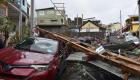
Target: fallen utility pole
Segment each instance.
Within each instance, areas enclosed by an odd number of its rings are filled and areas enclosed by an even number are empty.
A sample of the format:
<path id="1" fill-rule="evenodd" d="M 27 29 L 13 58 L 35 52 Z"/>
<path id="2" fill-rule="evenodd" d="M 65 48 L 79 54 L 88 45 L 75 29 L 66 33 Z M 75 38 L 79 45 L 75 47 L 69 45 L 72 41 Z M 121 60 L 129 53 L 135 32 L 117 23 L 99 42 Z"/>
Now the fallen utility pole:
<path id="1" fill-rule="evenodd" d="M 95 50 L 81 46 L 81 45 L 74 41 L 71 41 L 70 38 L 66 38 L 63 36 L 58 35 L 47 31 L 43 29 L 38 28 L 40 33 L 40 36 L 45 37 L 46 37 L 60 41 L 64 42 L 65 43 L 69 46 L 73 48 L 82 52 L 83 52 L 90 57 L 92 57 L 92 59 L 96 59 L 96 60 L 98 59 L 108 63 L 112 65 L 114 65 L 122 69 L 123 73 L 124 71 L 126 75 L 127 72 L 128 74 L 131 73 L 135 75 L 140 75 L 140 63 L 132 59 L 119 55 L 115 54 L 116 53 L 107 52 L 103 54 L 97 54 L 95 51 Z"/>

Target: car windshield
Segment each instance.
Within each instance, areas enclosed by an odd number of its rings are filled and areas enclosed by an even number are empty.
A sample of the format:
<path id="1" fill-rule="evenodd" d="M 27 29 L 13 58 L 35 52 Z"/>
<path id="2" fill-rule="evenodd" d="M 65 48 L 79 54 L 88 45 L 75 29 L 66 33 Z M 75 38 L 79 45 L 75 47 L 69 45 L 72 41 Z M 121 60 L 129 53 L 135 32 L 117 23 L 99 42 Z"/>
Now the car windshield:
<path id="1" fill-rule="evenodd" d="M 21 49 L 35 51 L 45 53 L 53 53 L 57 52 L 58 46 L 58 41 L 56 41 L 51 39 L 43 38 L 38 38 L 40 37 L 33 39 L 34 38 L 30 38 L 26 40 L 25 40 L 21 43 L 16 46 L 17 49 Z"/>
<path id="2" fill-rule="evenodd" d="M 58 42 L 50 39 L 45 39 L 41 38 L 43 39 L 40 38 L 39 39 L 35 39 L 34 43 L 31 45 L 30 46 L 30 50 L 41 52 L 46 53 L 55 53 L 57 50 L 58 46 Z"/>

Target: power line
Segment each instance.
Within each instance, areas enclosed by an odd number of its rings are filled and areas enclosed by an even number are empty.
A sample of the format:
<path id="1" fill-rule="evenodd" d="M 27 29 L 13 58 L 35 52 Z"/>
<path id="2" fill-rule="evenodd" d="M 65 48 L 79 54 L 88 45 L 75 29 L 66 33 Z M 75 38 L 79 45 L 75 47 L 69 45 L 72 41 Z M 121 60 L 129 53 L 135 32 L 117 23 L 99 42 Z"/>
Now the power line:
<path id="1" fill-rule="evenodd" d="M 61 12 L 60 11 L 52 0 L 50 0 L 51 2 L 59 13 L 65 18 L 66 16 Z"/>
<path id="2" fill-rule="evenodd" d="M 64 8 L 64 3 L 60 3 L 59 4 L 63 4 L 63 14 L 62 11 L 61 12 L 52 0 L 50 0 L 52 4 L 53 4 L 56 9 L 61 15 L 62 16 L 64 17 L 64 24 L 67 25 L 68 25 L 66 21 L 65 9 Z M 55 3 L 57 4 L 59 3 L 57 3 Z"/>

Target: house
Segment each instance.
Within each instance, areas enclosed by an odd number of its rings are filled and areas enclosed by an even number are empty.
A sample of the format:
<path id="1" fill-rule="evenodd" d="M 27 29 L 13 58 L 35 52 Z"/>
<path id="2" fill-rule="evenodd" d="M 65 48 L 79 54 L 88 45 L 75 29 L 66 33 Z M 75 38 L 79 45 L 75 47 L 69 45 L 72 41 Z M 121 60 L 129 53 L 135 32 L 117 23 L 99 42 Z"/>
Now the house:
<path id="1" fill-rule="evenodd" d="M 6 16 L 11 20 L 9 21 L 13 21 L 11 22 L 15 24 L 15 27 L 16 25 L 18 29 L 19 27 L 20 24 L 19 23 L 20 19 L 19 21 L 20 12 L 21 10 L 22 16 L 22 25 L 27 24 L 28 23 L 29 15 L 29 9 L 30 7 L 28 3 L 27 4 L 27 0 L 7 0 L 3 1 L 0 5 L 0 16 Z"/>
<path id="2" fill-rule="evenodd" d="M 59 33 L 60 33 L 64 31 L 65 21 L 65 11 L 63 10 L 57 10 L 53 7 L 49 8 L 38 9 L 36 10 L 37 14 L 37 26 L 39 26 L 39 27 L 47 30 L 52 32 Z"/>
<path id="3" fill-rule="evenodd" d="M 30 7 L 27 1 L 28 0 L 8 0 L 8 16 L 12 22 L 13 21 L 15 24 L 16 22 L 16 26 L 19 26 L 19 20 L 20 22 L 19 18 L 20 14 L 20 9 L 22 12 L 22 24 L 27 24 L 29 19 L 29 9 Z"/>
<path id="4" fill-rule="evenodd" d="M 108 28 L 106 29 L 108 29 L 110 33 L 114 33 L 118 31 L 122 28 L 119 22 L 115 22 L 117 23 L 110 23 L 112 24 L 108 25 Z"/>
<path id="5" fill-rule="evenodd" d="M 139 28 L 139 20 L 138 15 L 130 15 L 128 19 L 126 21 L 126 26 L 128 27 L 127 31 L 129 31 L 133 33 L 137 33 Z"/>
<path id="6" fill-rule="evenodd" d="M 85 21 L 82 27 L 81 25 L 80 32 L 101 32 L 105 31 L 105 28 L 102 27 L 98 25 L 95 25 L 93 21 L 88 20 L 86 23 Z"/>

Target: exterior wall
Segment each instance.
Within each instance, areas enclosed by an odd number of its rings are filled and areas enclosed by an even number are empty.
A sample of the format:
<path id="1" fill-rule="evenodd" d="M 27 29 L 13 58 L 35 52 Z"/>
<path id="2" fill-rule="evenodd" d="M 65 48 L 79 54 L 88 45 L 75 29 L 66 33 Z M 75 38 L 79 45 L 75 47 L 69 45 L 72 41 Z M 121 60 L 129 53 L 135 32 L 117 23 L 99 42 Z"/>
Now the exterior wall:
<path id="1" fill-rule="evenodd" d="M 134 33 L 138 31 L 139 27 L 139 20 L 137 15 L 133 15 L 131 16 L 126 20 L 126 24 L 129 28 L 130 29 L 126 30 Z"/>
<path id="2" fill-rule="evenodd" d="M 53 9 L 49 10 L 41 10 L 37 11 L 37 25 L 50 25 L 48 26 L 53 25 L 57 25 L 55 26 L 60 25 L 64 25 L 64 20 L 63 16 L 61 16 L 58 12 Z"/>
<path id="3" fill-rule="evenodd" d="M 27 12 L 28 5 L 27 0 L 19 0 L 18 0 L 18 5 L 20 5 L 20 1 L 21 1 L 21 8 L 26 14 Z"/>
<path id="4" fill-rule="evenodd" d="M 132 24 L 131 32 L 137 32 L 139 28 L 139 24 Z"/>
<path id="5" fill-rule="evenodd" d="M 137 32 L 139 27 L 139 23 L 138 16 L 133 16 L 135 17 L 131 17 L 131 25 L 132 23 L 131 28 L 131 32 Z"/>
<path id="6" fill-rule="evenodd" d="M 80 32 L 99 32 L 100 31 L 99 27 L 90 22 L 87 23 L 83 26 L 82 27 Z"/>
<path id="7" fill-rule="evenodd" d="M 23 10 L 26 14 L 27 12 L 28 4 L 27 0 L 12 0 L 8 0 L 8 1 L 17 5 L 19 6 L 17 6 L 19 9 L 20 3 L 20 1 L 21 1 L 21 6 L 22 12 Z"/>
<path id="8" fill-rule="evenodd" d="M 63 33 L 64 31 L 63 27 L 65 26 L 38 26 L 41 28 L 54 33 Z"/>
<path id="9" fill-rule="evenodd" d="M 112 33 L 121 29 L 120 23 L 113 23 L 115 24 L 111 24 L 111 27 L 110 25 L 109 29 Z"/>

